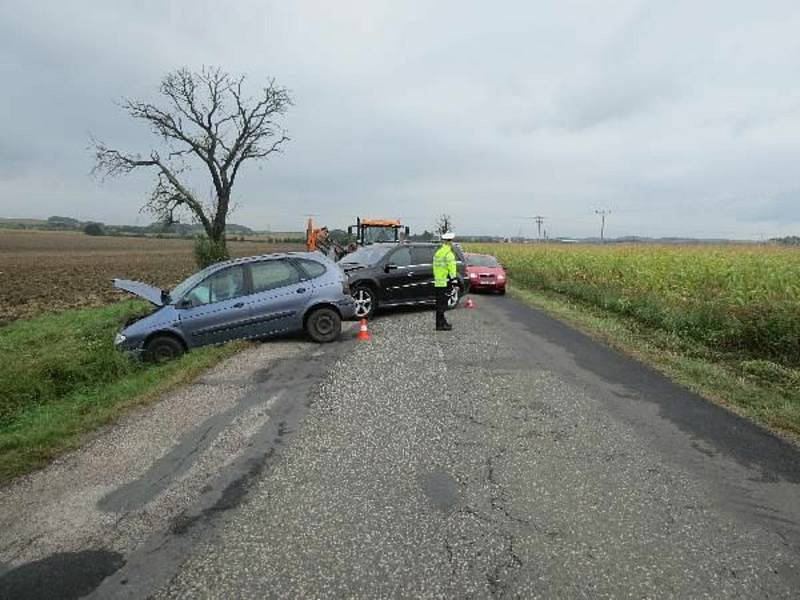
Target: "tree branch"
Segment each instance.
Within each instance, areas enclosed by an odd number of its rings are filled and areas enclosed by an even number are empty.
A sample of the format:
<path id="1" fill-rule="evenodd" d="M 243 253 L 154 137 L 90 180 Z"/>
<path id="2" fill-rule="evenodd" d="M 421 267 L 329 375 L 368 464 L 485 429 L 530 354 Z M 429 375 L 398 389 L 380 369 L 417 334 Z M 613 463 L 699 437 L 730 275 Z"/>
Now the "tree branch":
<path id="1" fill-rule="evenodd" d="M 155 168 L 157 173 L 155 185 L 146 206 L 155 211 L 169 216 L 178 208 L 185 207 L 202 223 L 209 236 L 217 242 L 223 234 L 227 217 L 230 210 L 233 185 L 245 161 L 265 159 L 274 152 L 281 152 L 282 145 L 290 139 L 275 120 L 285 114 L 292 102 L 289 92 L 270 80 L 255 99 L 246 96 L 244 90 L 245 76 L 234 78 L 219 68 L 204 67 L 199 73 L 183 68 L 166 75 L 158 89 L 167 102 L 164 106 L 142 101 L 126 100 L 122 106 L 132 118 L 146 122 L 168 149 L 163 159 L 155 148 L 146 155 L 121 152 L 92 139 L 95 156 L 94 174 L 105 177 L 126 174 L 138 168 Z M 192 156 L 196 157 L 209 172 L 214 187 L 209 210 L 179 178 L 184 167 L 176 167 L 173 161 L 184 161 Z"/>

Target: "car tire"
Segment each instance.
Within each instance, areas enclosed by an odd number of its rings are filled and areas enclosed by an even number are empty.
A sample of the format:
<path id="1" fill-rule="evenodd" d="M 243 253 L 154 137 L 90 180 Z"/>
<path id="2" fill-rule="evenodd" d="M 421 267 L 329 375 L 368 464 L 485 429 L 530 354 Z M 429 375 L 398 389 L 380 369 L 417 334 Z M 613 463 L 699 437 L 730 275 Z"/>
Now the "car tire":
<path id="1" fill-rule="evenodd" d="M 180 357 L 185 351 L 183 344 L 173 336 L 169 335 L 157 335 L 148 340 L 145 346 L 145 357 L 147 361 L 154 363 L 162 363 Z"/>
<path id="2" fill-rule="evenodd" d="M 503 288 L 498 291 L 499 293 L 499 295 L 504 295 L 506 294 L 506 290 L 507 289 Z"/>
<path id="3" fill-rule="evenodd" d="M 355 316 L 359 319 L 371 319 L 375 313 L 377 302 L 376 294 L 370 286 L 363 285 L 353 287 L 351 295 L 356 304 L 356 309 Z"/>
<path id="4" fill-rule="evenodd" d="M 453 285 L 448 289 L 447 296 L 447 302 L 446 306 L 447 310 L 451 310 L 457 307 L 461 299 L 461 291 L 459 286 Z"/>
<path id="5" fill-rule="evenodd" d="M 317 308 L 311 313 L 306 320 L 306 331 L 309 337 L 314 341 L 318 343 L 327 343 L 337 340 L 341 332 L 341 317 L 335 310 L 328 308 Z"/>

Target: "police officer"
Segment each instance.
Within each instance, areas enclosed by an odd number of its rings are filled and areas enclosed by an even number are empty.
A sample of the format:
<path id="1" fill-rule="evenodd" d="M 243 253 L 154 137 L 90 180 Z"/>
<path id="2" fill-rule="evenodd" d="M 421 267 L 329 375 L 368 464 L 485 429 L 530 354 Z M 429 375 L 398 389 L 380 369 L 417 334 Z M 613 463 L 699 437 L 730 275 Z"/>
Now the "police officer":
<path id="1" fill-rule="evenodd" d="M 433 261 L 433 269 L 436 300 L 436 331 L 450 331 L 452 327 L 445 318 L 445 312 L 447 305 L 447 293 L 451 286 L 457 283 L 457 277 L 456 257 L 451 245 L 455 236 L 451 231 L 441 234 L 442 245 L 435 253 Z"/>

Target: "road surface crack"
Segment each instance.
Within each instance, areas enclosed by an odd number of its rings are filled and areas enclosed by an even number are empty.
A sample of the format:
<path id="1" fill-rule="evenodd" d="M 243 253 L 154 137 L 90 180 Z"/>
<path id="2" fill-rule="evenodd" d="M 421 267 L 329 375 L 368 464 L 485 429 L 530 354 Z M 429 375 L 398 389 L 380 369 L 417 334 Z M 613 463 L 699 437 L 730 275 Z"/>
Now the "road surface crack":
<path id="1" fill-rule="evenodd" d="M 516 552 L 514 547 L 515 541 L 515 536 L 511 534 L 505 534 L 507 542 L 503 553 L 506 560 L 499 561 L 490 572 L 486 572 L 486 578 L 490 593 L 494 597 L 506 597 L 519 569 L 523 567 L 523 562 Z"/>
<path id="2" fill-rule="evenodd" d="M 451 572 L 451 576 L 454 577 L 457 575 L 456 565 L 452 546 L 448 537 L 446 535 L 444 541 L 444 546 L 446 551 L 448 562 L 450 566 Z"/>
<path id="3" fill-rule="evenodd" d="M 486 457 L 486 480 L 489 485 L 489 504 L 492 511 L 501 513 L 506 519 L 515 523 L 526 525 L 530 524 L 529 520 L 514 515 L 508 507 L 509 495 L 507 491 L 497 478 L 495 461 L 503 457 L 508 449 L 503 446 L 496 454 Z"/>
<path id="4" fill-rule="evenodd" d="M 472 414 L 466 414 L 454 411 L 453 414 L 455 417 L 463 420 L 480 427 L 484 427 L 489 429 L 496 430 L 497 426 L 493 424 L 486 421 L 481 420 Z"/>

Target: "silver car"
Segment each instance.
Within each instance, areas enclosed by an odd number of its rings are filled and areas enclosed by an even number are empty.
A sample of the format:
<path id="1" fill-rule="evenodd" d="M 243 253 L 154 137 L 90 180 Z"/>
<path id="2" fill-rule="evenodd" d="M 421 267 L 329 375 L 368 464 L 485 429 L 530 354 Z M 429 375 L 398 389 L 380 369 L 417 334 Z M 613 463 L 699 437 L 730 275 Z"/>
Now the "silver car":
<path id="1" fill-rule="evenodd" d="M 261 338 L 291 332 L 305 330 L 311 339 L 320 343 L 335 341 L 341 332 L 341 321 L 354 319 L 355 307 L 345 274 L 335 263 L 318 253 L 284 253 L 242 258 L 212 265 L 186 279 L 169 292 L 140 282 L 118 279 L 113 280 L 116 287 L 148 300 L 158 308 L 146 316 L 130 320 L 116 336 L 115 344 L 120 350 L 144 355 L 154 361 L 171 359 L 192 348 L 237 339 Z"/>

